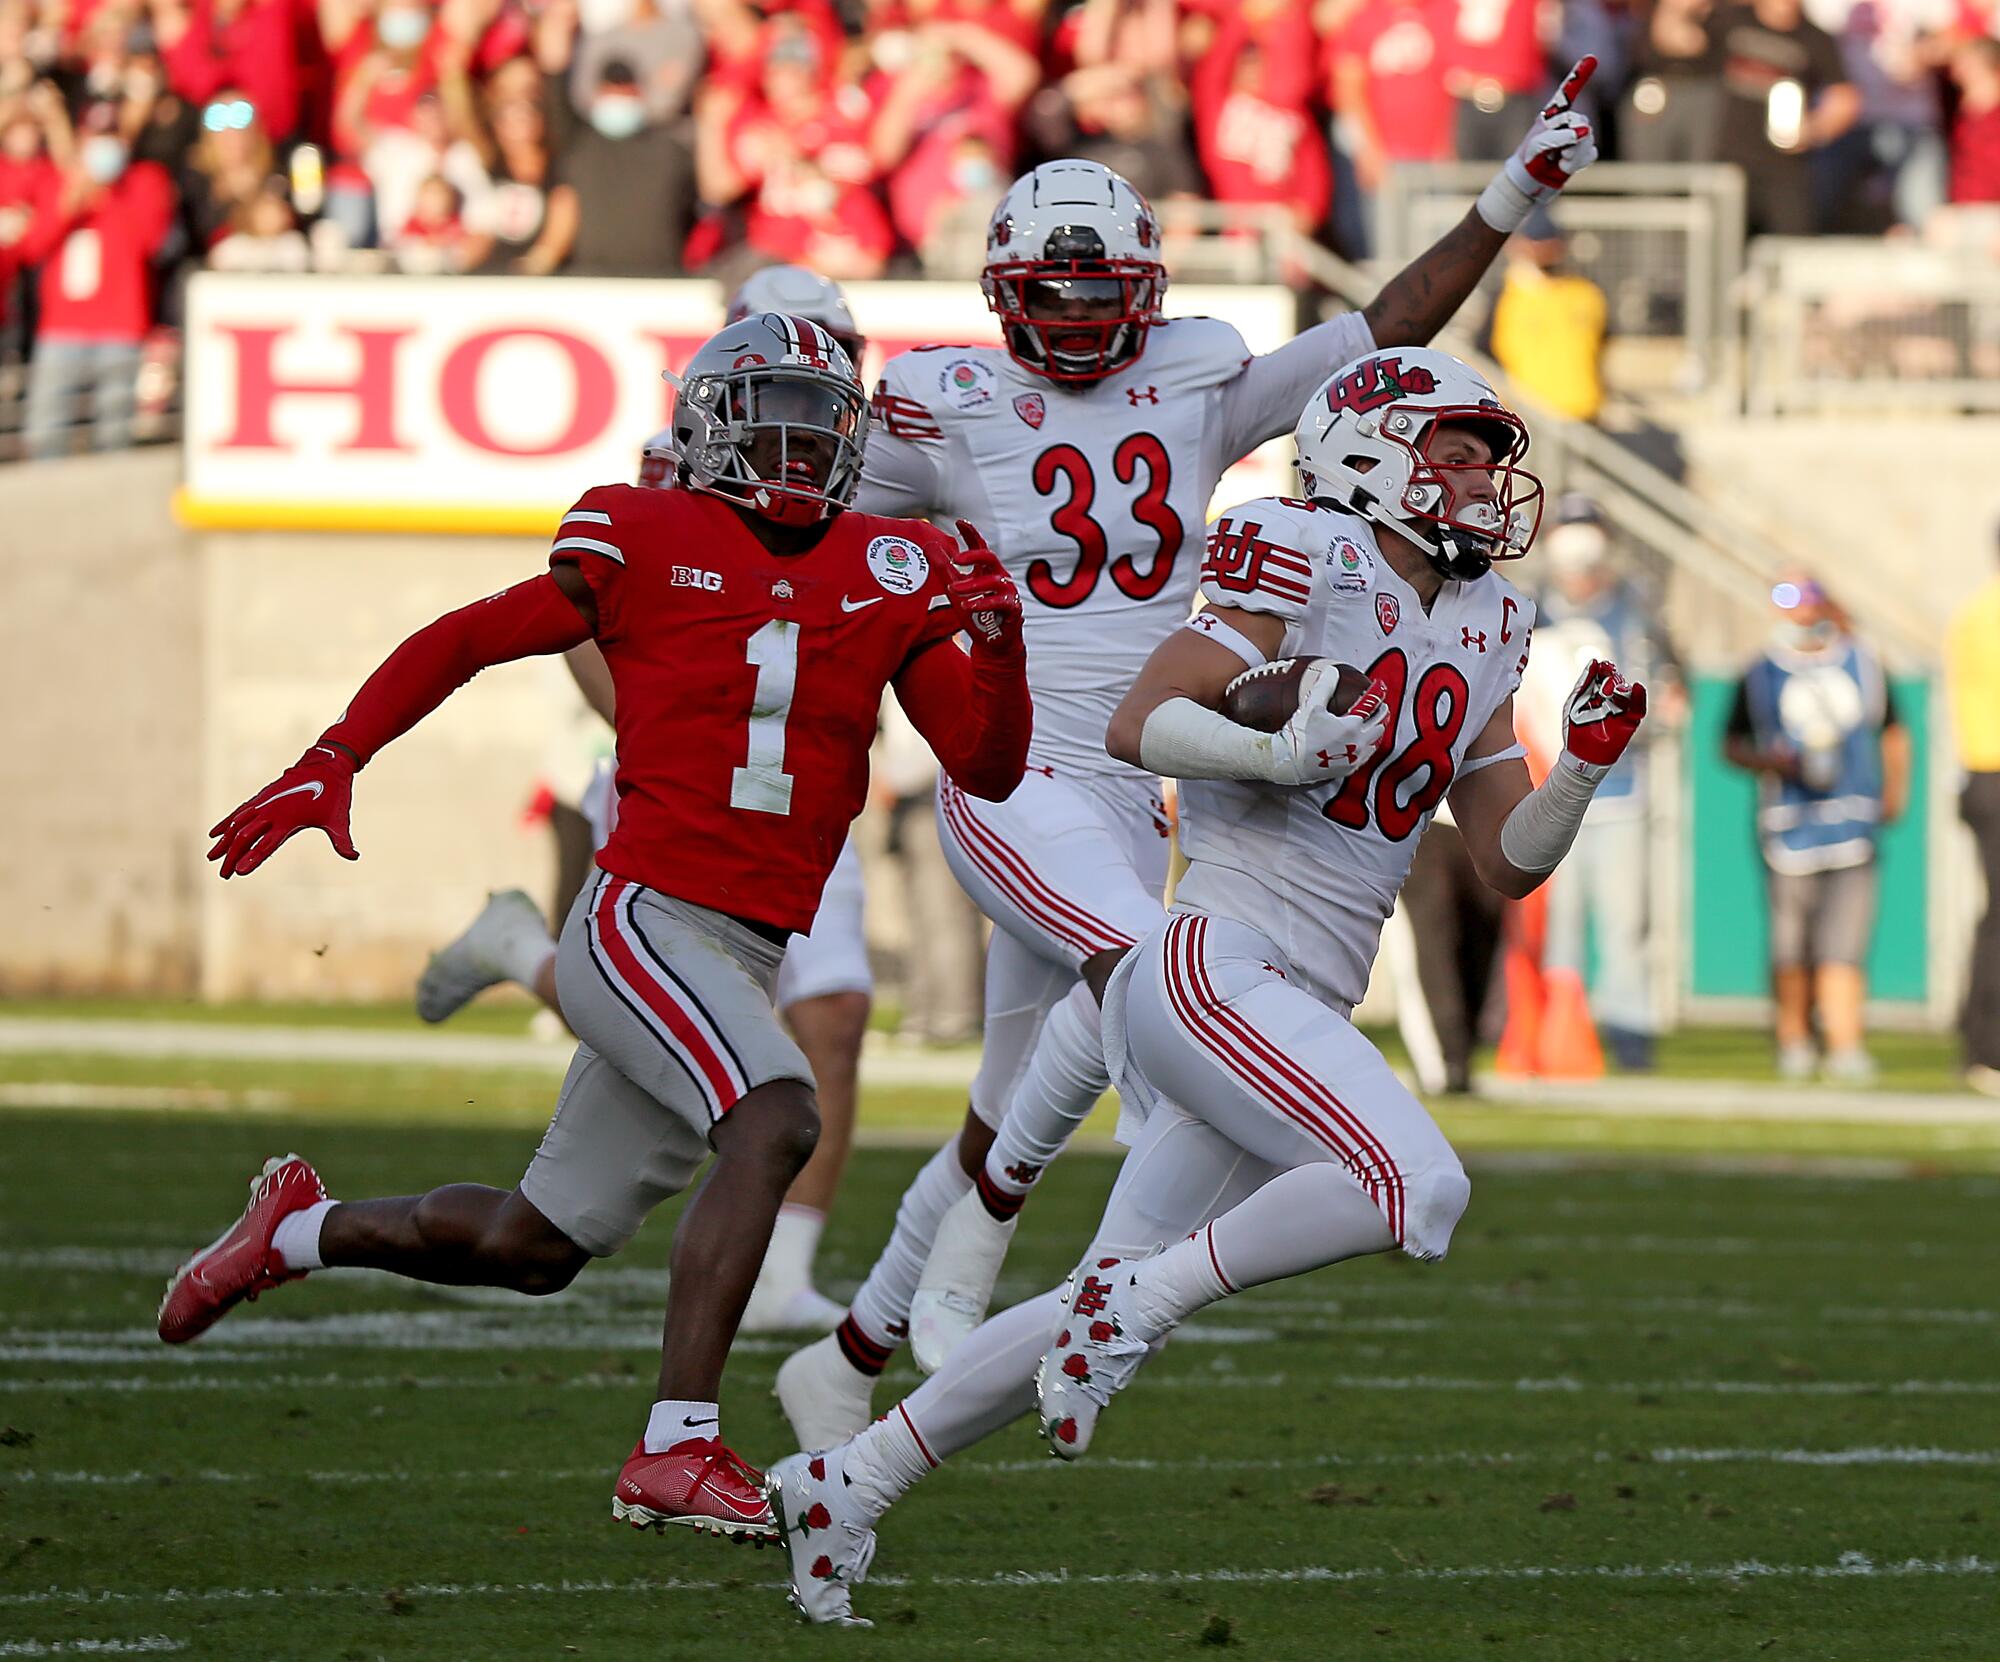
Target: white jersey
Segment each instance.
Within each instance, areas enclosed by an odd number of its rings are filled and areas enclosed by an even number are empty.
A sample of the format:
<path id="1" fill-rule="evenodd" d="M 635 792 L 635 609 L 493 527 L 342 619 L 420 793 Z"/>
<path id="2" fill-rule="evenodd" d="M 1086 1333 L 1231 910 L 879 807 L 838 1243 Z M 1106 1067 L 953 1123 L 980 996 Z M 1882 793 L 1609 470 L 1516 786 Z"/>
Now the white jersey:
<path id="1" fill-rule="evenodd" d="M 1103 749 L 1109 717 L 1153 650 L 1191 611 L 1208 508 L 1223 472 L 1262 442 L 1291 430 L 1312 391 L 1338 366 L 1374 348 L 1363 318 L 1351 313 L 1312 328 L 1272 353 L 1252 357 L 1234 326 L 1212 318 L 1187 318 L 1155 323 L 1139 361 L 1089 386 L 1063 387 L 1021 368 L 999 347 L 918 348 L 890 360 L 876 391 L 856 509 L 884 515 L 970 521 L 986 536 L 1020 589 L 1035 719 L 1031 759 L 1062 772 L 1140 774 Z"/>
<path id="2" fill-rule="evenodd" d="M 1363 996 L 1380 933 L 1410 870 L 1417 843 L 1465 761 L 1466 751 L 1518 685 L 1527 660 L 1534 607 L 1498 574 L 1445 583 L 1428 614 L 1413 589 L 1383 559 L 1369 523 L 1336 509 L 1283 499 L 1260 499 L 1229 511 L 1214 523 L 1201 573 L 1201 593 L 1211 603 L 1282 617 L 1287 626 L 1279 656 L 1322 656 L 1352 665 L 1385 683 L 1392 713 L 1389 738 L 1373 762 L 1338 784 L 1298 788 L 1231 780 L 1186 780 L 1181 785 L 1180 843 L 1191 864 L 1176 890 L 1179 902 L 1249 923 L 1278 945 L 1313 993 L 1348 1010 Z"/>

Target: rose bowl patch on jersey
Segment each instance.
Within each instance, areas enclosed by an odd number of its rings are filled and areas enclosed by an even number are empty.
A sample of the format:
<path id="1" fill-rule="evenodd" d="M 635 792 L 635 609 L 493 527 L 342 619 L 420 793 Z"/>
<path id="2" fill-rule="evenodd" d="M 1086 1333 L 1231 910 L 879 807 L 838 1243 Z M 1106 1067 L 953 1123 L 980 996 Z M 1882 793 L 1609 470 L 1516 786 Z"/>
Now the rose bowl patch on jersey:
<path id="1" fill-rule="evenodd" d="M 928 578 L 928 559 L 921 547 L 909 539 L 892 535 L 882 535 L 871 539 L 865 557 L 871 572 L 884 590 L 895 595 L 908 595 L 920 589 Z"/>
<path id="2" fill-rule="evenodd" d="M 950 361 L 939 374 L 940 393 L 958 410 L 967 411 L 983 407 L 992 403 L 997 395 L 997 376 L 991 365 L 975 358 L 961 357 Z"/>

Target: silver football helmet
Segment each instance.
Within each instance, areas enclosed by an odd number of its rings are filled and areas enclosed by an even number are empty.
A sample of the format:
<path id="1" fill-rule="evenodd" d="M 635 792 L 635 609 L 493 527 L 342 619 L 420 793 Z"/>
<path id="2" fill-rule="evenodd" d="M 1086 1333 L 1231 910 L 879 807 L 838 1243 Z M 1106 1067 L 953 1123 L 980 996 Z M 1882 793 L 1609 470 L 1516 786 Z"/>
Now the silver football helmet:
<path id="1" fill-rule="evenodd" d="M 779 313 L 757 313 L 725 326 L 696 352 L 682 373 L 671 432 L 684 483 L 785 525 L 810 525 L 847 507 L 858 487 L 868 414 L 866 399 L 851 359 L 824 327 L 812 320 Z"/>

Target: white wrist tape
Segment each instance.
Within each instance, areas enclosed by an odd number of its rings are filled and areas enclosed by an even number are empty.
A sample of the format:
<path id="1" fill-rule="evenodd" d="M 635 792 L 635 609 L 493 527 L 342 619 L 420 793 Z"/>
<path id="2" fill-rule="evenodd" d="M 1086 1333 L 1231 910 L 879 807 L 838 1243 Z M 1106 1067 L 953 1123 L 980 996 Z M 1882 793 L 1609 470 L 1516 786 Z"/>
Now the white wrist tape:
<path id="1" fill-rule="evenodd" d="M 1270 780 L 1273 772 L 1274 736 L 1246 728 L 1187 697 L 1174 697 L 1155 707 L 1146 718 L 1140 737 L 1140 762 L 1145 768 L 1166 778 Z"/>
<path id="2" fill-rule="evenodd" d="M 1476 200 L 1475 208 L 1482 220 L 1495 231 L 1510 236 L 1517 231 L 1536 205 L 1537 199 L 1524 191 L 1509 178 L 1507 169 L 1503 166 Z"/>
<path id="3" fill-rule="evenodd" d="M 1501 827 L 1499 840 L 1501 855 L 1522 872 L 1545 873 L 1553 870 L 1569 850 L 1597 788 L 1609 770 L 1607 765 L 1583 763 L 1564 749 L 1542 784 L 1515 806 Z"/>

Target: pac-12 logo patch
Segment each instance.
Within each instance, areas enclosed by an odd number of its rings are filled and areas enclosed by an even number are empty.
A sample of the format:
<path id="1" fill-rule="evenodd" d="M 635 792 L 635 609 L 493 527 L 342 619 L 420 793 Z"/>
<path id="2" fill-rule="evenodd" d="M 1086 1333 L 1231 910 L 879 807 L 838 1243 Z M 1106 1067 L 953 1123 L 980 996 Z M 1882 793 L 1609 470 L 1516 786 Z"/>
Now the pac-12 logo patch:
<path id="1" fill-rule="evenodd" d="M 1043 395 L 1038 392 L 1017 394 L 1013 401 L 1014 410 L 1021 419 L 1032 428 L 1038 430 L 1043 424 L 1046 414 L 1046 403 Z"/>
<path id="2" fill-rule="evenodd" d="M 1375 607 L 1378 623 L 1384 635 L 1392 634 L 1400 621 L 1400 609 L 1398 601 L 1393 595 L 1382 593 L 1376 596 Z"/>
<path id="3" fill-rule="evenodd" d="M 992 403 L 997 393 L 997 376 L 991 366 L 979 360 L 961 357 L 951 360 L 939 374 L 940 393 L 958 410 L 967 411 L 980 408 Z"/>
<path id="4" fill-rule="evenodd" d="M 928 557 L 917 543 L 899 536 L 883 535 L 872 539 L 868 546 L 866 556 L 870 570 L 881 587 L 890 594 L 905 595 L 914 593 L 924 585 L 928 576 Z"/>

